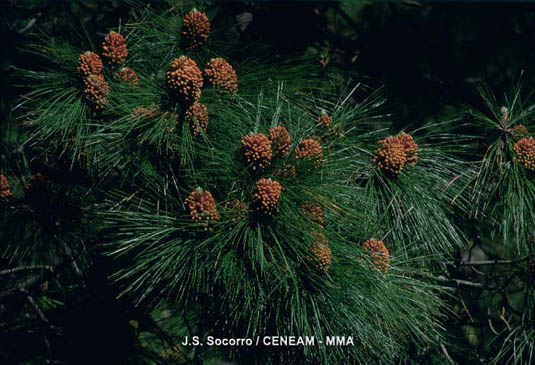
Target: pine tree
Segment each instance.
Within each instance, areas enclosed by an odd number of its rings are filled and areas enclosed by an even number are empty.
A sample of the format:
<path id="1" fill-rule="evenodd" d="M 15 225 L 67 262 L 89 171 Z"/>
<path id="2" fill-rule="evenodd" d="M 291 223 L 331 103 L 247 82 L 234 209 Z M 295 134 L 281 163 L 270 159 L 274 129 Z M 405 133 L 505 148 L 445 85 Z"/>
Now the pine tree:
<path id="1" fill-rule="evenodd" d="M 134 20 L 101 36 L 93 33 L 61 40 L 43 35 L 26 50 L 43 62 L 36 70 L 18 70 L 29 87 L 17 114 L 24 130 L 23 141 L 2 140 L 3 157 L 0 179 L 2 296 L 11 300 L 5 335 L 15 334 L 18 328 L 32 328 L 37 320 L 47 353 L 29 360 L 56 359 L 62 329 L 49 318 L 75 300 L 83 301 L 92 273 L 101 261 L 105 263 L 111 288 L 124 306 L 130 335 L 128 363 L 198 363 L 213 358 L 249 363 L 375 363 L 408 362 L 432 349 L 449 357 L 446 347 L 457 343 L 448 332 L 455 287 L 478 290 L 483 295 L 523 291 L 523 305 L 506 319 L 505 310 L 498 315 L 505 325 L 489 343 L 485 358 L 496 363 L 530 363 L 534 344 L 533 255 L 535 185 L 533 181 L 535 153 L 531 104 L 522 104 L 519 85 L 501 107 L 491 93 L 481 90 L 489 110 L 468 112 L 450 120 L 430 123 L 415 129 L 395 130 L 382 110 L 385 101 L 380 92 L 365 91 L 359 82 L 348 89 L 341 73 L 305 59 L 260 59 L 245 51 L 211 24 L 210 9 L 178 7 L 157 9 L 133 3 Z M 317 342 L 331 336 L 350 336 L 355 342 L 348 346 L 265 346 L 183 346 L 183 337 L 253 339 L 269 336 L 314 336 Z M 463 221 L 473 222 L 502 245 L 507 259 L 480 261 L 452 259 L 474 242 Z M 464 277 L 463 266 L 497 265 L 514 268 L 484 280 Z M 22 142 L 31 147 L 30 153 L 14 155 L 12 146 Z M 28 322 L 16 316 L 30 312 Z"/>

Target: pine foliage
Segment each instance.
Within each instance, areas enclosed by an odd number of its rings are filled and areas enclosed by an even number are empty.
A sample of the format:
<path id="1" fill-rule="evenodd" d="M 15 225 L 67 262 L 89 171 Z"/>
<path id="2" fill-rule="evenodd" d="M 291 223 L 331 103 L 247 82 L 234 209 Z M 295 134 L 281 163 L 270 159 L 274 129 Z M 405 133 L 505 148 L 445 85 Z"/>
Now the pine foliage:
<path id="1" fill-rule="evenodd" d="M 345 85 L 340 74 L 324 72 L 323 66 L 296 58 L 283 61 L 258 57 L 263 49 L 244 51 L 223 30 L 213 29 L 210 10 L 179 5 L 161 10 L 133 2 L 135 18 L 120 28 L 107 30 L 106 35 L 76 34 L 64 40 L 42 36 L 26 50 L 42 61 L 36 70 L 18 70 L 30 89 L 17 109 L 28 138 L 24 142 L 49 163 L 45 168 L 2 163 L 0 186 L 2 265 L 50 274 L 59 271 L 71 290 L 86 277 L 95 253 L 110 259 L 112 285 L 140 316 L 135 361 L 142 363 L 186 363 L 215 355 L 245 363 L 391 363 L 412 348 L 421 353 L 448 341 L 443 325 L 451 290 L 444 262 L 469 245 L 463 219 L 484 220 L 495 239 L 516 254 L 533 255 L 535 185 L 533 181 L 535 154 L 533 106 L 521 103 L 519 86 L 501 107 L 492 94 L 482 91 L 489 110 L 470 110 L 461 117 L 400 131 L 391 128 L 381 91 L 372 91 L 352 79 Z M 262 336 L 353 336 L 354 346 L 257 347 L 193 348 L 178 344 L 184 336 L 243 338 Z M 525 363 L 533 360 L 533 287 L 525 285 L 524 315 L 515 319 L 514 328 L 498 333 L 494 362 Z M 45 312 L 62 306 L 67 299 L 58 280 L 52 286 Z M 17 271 L 0 271 L 10 285 L 22 285 Z M 78 171 L 83 181 L 68 181 L 71 171 Z M 155 317 L 170 318 L 158 327 Z M 482 157 L 467 160 L 466 154 Z"/>

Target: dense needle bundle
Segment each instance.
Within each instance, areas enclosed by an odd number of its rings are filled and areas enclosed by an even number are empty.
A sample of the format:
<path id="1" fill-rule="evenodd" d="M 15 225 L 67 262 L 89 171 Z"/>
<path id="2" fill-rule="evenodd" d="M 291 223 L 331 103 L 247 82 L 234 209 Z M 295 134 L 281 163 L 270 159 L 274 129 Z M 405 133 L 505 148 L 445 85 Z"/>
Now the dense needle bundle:
<path id="1" fill-rule="evenodd" d="M 190 129 L 195 136 L 198 136 L 202 131 L 202 133 L 206 132 L 208 126 L 209 116 L 207 111 L 207 107 L 203 104 L 195 102 L 185 111 L 185 119 L 188 121 Z"/>
<path id="2" fill-rule="evenodd" d="M 207 67 L 204 71 L 204 74 L 209 84 L 219 89 L 233 94 L 237 92 L 238 88 L 238 82 L 236 73 L 233 67 L 226 61 L 222 58 L 216 58 L 209 61 Z"/>
<path id="3" fill-rule="evenodd" d="M 111 31 L 105 38 L 102 45 L 103 50 L 102 55 L 109 63 L 118 65 L 126 63 L 125 62 L 128 54 L 126 42 L 125 38 L 120 34 L 116 32 Z"/>
<path id="4" fill-rule="evenodd" d="M 9 182 L 6 176 L 0 174 L 0 200 L 9 198 L 13 195 L 10 186 Z"/>
<path id="5" fill-rule="evenodd" d="M 307 161 L 311 161 L 318 165 L 322 162 L 323 156 L 323 152 L 322 147 L 318 141 L 313 139 L 304 139 L 295 150 L 295 155 L 296 159 L 306 160 Z"/>
<path id="6" fill-rule="evenodd" d="M 190 216 L 192 220 L 201 223 L 204 227 L 208 227 L 210 223 L 217 221 L 220 219 L 214 198 L 210 192 L 197 189 L 189 194 L 187 198 L 184 203 Z"/>
<path id="7" fill-rule="evenodd" d="M 245 136 L 241 141 L 241 150 L 247 162 L 252 164 L 252 170 L 261 170 L 270 165 L 272 156 L 272 142 L 264 134 L 260 133 L 258 134 Z"/>
<path id="8" fill-rule="evenodd" d="M 99 75 L 103 72 L 103 64 L 101 59 L 98 54 L 93 52 L 87 51 L 79 55 L 79 64 L 76 70 L 85 78 L 92 74 Z"/>
<path id="9" fill-rule="evenodd" d="M 198 100 L 201 95 L 201 89 L 203 85 L 203 79 L 201 71 L 193 60 L 185 56 L 174 59 L 171 63 L 166 76 L 168 88 L 178 96 L 188 102 L 193 102 Z"/>
<path id="10" fill-rule="evenodd" d="M 268 137 L 272 143 L 273 155 L 279 155 L 283 157 L 288 157 L 290 150 L 291 138 L 288 132 L 285 127 L 280 126 L 274 127 L 270 129 Z"/>
<path id="11" fill-rule="evenodd" d="M 258 180 L 255 186 L 253 193 L 253 200 L 255 205 L 255 209 L 259 212 L 270 216 L 274 214 L 278 209 L 279 205 L 279 201 L 282 191 L 282 187 L 279 182 L 268 179 L 263 178 Z"/>
<path id="12" fill-rule="evenodd" d="M 385 274 L 388 273 L 390 260 L 389 256 L 389 252 L 383 242 L 374 238 L 371 238 L 363 243 L 362 247 L 369 255 L 373 263 L 374 268 Z"/>
<path id="13" fill-rule="evenodd" d="M 207 16 L 204 12 L 200 12 L 195 9 L 185 15 L 183 21 L 183 25 L 181 33 L 183 42 L 186 49 L 189 50 L 201 46 L 206 43 L 210 33 L 210 22 Z"/>
<path id="14" fill-rule="evenodd" d="M 177 6 L 170 17 L 141 16 L 124 27 L 132 48 L 127 50 L 124 37 L 112 31 L 104 41 L 103 61 L 113 63 L 104 70 L 98 54 L 81 55 L 79 68 L 85 87 L 85 97 L 99 108 L 106 107 L 105 112 L 89 114 L 75 87 L 64 105 L 74 100 L 73 116 L 58 107 L 49 108 L 44 100 L 36 111 L 35 138 L 56 143 L 75 138 L 77 147 L 66 150 L 88 151 L 91 176 L 101 183 L 112 205 L 83 203 L 96 211 L 98 222 L 117 262 L 114 278 L 126 301 L 133 299 L 146 314 L 158 316 L 159 304 L 172 306 L 178 324 L 172 336 L 182 333 L 181 318 L 191 320 L 194 331 L 203 337 L 207 330 L 232 339 L 259 333 L 282 333 L 289 328 L 299 334 L 323 337 L 326 333 L 362 333 L 359 346 L 330 350 L 320 346 L 308 350 L 263 348 L 256 353 L 237 347 L 222 350 L 229 359 L 245 363 L 291 362 L 364 363 L 368 360 L 386 361 L 404 344 L 395 337 L 406 328 L 392 324 L 378 327 L 365 308 L 381 308 L 381 317 L 414 319 L 417 309 L 408 313 L 384 302 L 383 298 L 397 295 L 419 279 L 402 275 L 387 286 L 368 284 L 378 276 L 355 259 L 362 249 L 346 244 L 369 231 L 368 224 L 386 231 L 393 226 L 377 219 L 386 215 L 366 200 L 370 195 L 349 181 L 356 165 L 365 166 L 358 153 L 372 133 L 356 122 L 367 118 L 369 107 L 341 102 L 355 98 L 335 95 L 330 81 L 313 80 L 311 73 L 299 77 L 302 64 L 275 65 L 255 63 L 249 69 L 243 56 L 232 56 L 244 64 L 244 80 L 240 79 L 249 92 L 225 99 L 217 90 L 201 91 L 206 84 L 233 94 L 238 90 L 237 74 L 230 64 L 218 56 L 218 49 L 201 49 L 194 59 L 176 54 L 177 26 L 184 15 Z M 206 14 L 195 11 L 184 16 L 181 39 L 188 50 L 206 43 L 211 28 Z M 415 164 L 417 147 L 410 136 L 399 135 L 399 145 Z M 410 296 L 410 302 L 421 309 L 426 302 Z M 333 139 L 344 134 L 342 126 L 349 127 L 344 142 Z M 421 320 L 414 324 L 414 335 L 419 337 Z M 309 114 L 327 107 L 330 114 Z M 183 347 L 183 352 L 191 358 L 193 348 Z M 209 190 L 184 189 L 199 184 Z M 75 65 L 70 65 L 65 79 L 72 76 Z M 206 70 L 200 70 L 196 62 L 207 62 Z M 64 188 L 54 180 L 54 193 Z M 135 88 L 118 84 L 122 82 L 140 86 Z M 126 58 L 129 52 L 136 55 L 135 59 Z M 251 354 L 259 360 L 243 359 Z M 247 131 L 264 132 L 246 136 Z M 78 51 L 63 53 L 78 56 Z M 360 351 L 365 346 L 370 355 Z M 434 320 L 428 315 L 425 324 Z"/>
<path id="15" fill-rule="evenodd" d="M 313 222 L 322 228 L 323 228 L 324 220 L 324 213 L 322 207 L 318 203 L 312 202 L 308 202 L 310 203 L 303 204 L 302 208 L 306 216 Z"/>
<path id="16" fill-rule="evenodd" d="M 320 232 L 314 232 L 313 235 L 314 241 L 309 249 L 312 256 L 308 259 L 312 259 L 316 263 L 316 267 L 319 271 L 323 273 L 327 272 L 331 264 L 332 255 L 331 250 L 328 244 L 328 239 Z"/>
<path id="17" fill-rule="evenodd" d="M 104 105 L 108 103 L 108 98 L 109 88 L 108 84 L 104 79 L 104 75 L 98 75 L 92 74 L 83 80 L 85 85 L 84 94 L 89 101 L 93 102 L 93 107 L 97 110 L 101 109 Z"/>
<path id="18" fill-rule="evenodd" d="M 133 69 L 129 67 L 124 67 L 115 73 L 115 77 L 118 81 L 136 86 L 138 85 L 139 80 L 137 75 Z"/>
<path id="19" fill-rule="evenodd" d="M 516 152 L 518 162 L 523 165 L 526 169 L 531 170 L 535 170 L 535 139 L 531 138 L 523 138 L 515 143 L 514 148 L 515 154 Z"/>

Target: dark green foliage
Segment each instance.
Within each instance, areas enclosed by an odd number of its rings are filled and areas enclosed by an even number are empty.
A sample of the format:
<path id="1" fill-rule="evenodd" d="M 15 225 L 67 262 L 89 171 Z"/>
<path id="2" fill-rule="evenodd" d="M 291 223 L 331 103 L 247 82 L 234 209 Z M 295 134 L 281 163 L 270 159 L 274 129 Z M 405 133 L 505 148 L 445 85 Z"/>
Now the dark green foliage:
<path id="1" fill-rule="evenodd" d="M 83 29 L 61 39 L 42 33 L 24 50 L 39 63 L 32 69 L 16 69 L 26 92 L 10 117 L 22 122 L 1 141 L 1 172 L 9 179 L 14 196 L 1 202 L 0 297 L 8 299 L 9 313 L 0 312 L 1 337 L 10 338 L 7 357 L 22 361 L 57 360 L 72 363 L 73 355 L 95 331 L 98 308 L 107 312 L 99 319 L 112 322 L 111 330 L 100 340 L 100 349 L 114 348 L 114 333 L 122 334 L 108 361 L 146 364 L 203 362 L 229 360 L 245 363 L 404 363 L 448 360 L 461 359 L 468 346 L 474 346 L 470 358 L 499 363 L 527 364 L 533 360 L 533 204 L 535 197 L 533 174 L 518 163 L 513 147 L 518 138 L 510 129 L 522 123 L 533 134 L 532 106 L 521 102 L 519 85 L 501 107 L 489 91 L 481 91 L 489 110 L 469 112 L 460 117 L 415 122 L 406 131 L 393 124 L 385 109 L 384 90 L 374 91 L 328 67 L 326 50 L 321 57 L 280 57 L 269 48 L 252 42 L 244 49 L 237 27 L 222 23 L 217 8 L 199 4 L 213 22 L 208 45 L 187 52 L 181 47 L 182 16 L 194 6 L 186 3 L 148 5 L 132 1 L 127 21 L 121 20 L 115 29 L 126 38 L 128 49 L 126 64 L 139 76 L 139 85 L 122 84 L 114 75 L 121 67 L 104 64 L 103 76 L 110 89 L 99 109 L 83 92 L 85 86 L 77 68 L 79 54 L 88 50 L 99 53 L 106 29 L 96 32 Z M 186 54 L 203 70 L 211 59 L 222 56 L 238 74 L 238 93 L 229 95 L 205 83 L 199 100 L 209 111 L 207 130 L 195 135 L 185 117 L 190 103 L 168 89 L 166 73 L 173 60 Z M 317 341 L 330 336 L 352 336 L 353 346 L 325 346 L 194 347 L 180 345 L 185 336 L 240 338 L 313 335 Z M 271 128 L 285 126 L 291 138 L 288 155 L 273 154 L 264 169 L 244 157 L 241 140 L 256 133 L 268 136 Z M 418 161 L 412 167 L 407 161 L 399 174 L 385 173 L 376 162 L 385 137 L 408 132 L 417 144 Z M 260 179 L 272 179 L 282 187 L 273 210 L 261 210 L 263 198 L 254 195 Z M 372 237 L 384 241 L 388 253 L 386 270 L 377 269 L 376 257 L 361 246 Z M 187 201 L 194 191 L 213 198 L 216 206 L 204 205 L 197 221 Z M 72 334 L 76 316 L 83 316 L 88 333 L 74 338 L 71 350 L 63 341 Z M 321 157 L 300 159 L 304 140 L 321 147 Z M 18 335 L 38 350 L 26 356 L 14 356 Z M 320 222 L 303 208 L 312 202 L 323 212 Z M 493 239 L 494 253 L 478 238 L 481 232 Z M 332 117 L 331 126 L 317 125 L 322 112 Z M 99 362 L 97 352 L 83 356 L 82 363 Z M 27 335 L 30 328 L 38 327 L 38 340 Z M 484 332 L 482 324 L 488 322 L 491 332 Z M 214 207 L 209 220 L 202 214 Z"/>

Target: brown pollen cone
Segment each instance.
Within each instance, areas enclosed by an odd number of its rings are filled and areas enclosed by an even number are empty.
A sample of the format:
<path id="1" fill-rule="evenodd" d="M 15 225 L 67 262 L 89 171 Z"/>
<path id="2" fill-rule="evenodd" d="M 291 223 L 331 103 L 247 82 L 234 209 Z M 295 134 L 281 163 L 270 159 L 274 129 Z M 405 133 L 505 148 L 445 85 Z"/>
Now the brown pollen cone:
<path id="1" fill-rule="evenodd" d="M 188 102 L 193 102 L 198 100 L 201 95 L 201 89 L 203 85 L 203 79 L 201 71 L 193 60 L 185 56 L 182 56 L 172 61 L 166 75 L 167 85 L 170 90 L 183 99 Z"/>
<path id="2" fill-rule="evenodd" d="M 124 67 L 115 73 L 115 79 L 119 81 L 120 82 L 130 84 L 136 86 L 138 85 L 139 81 L 139 79 L 137 75 L 133 69 L 129 67 Z"/>
<path id="3" fill-rule="evenodd" d="M 274 127 L 270 129 L 268 137 L 272 143 L 273 155 L 279 155 L 283 157 L 287 157 L 289 155 L 290 151 L 291 138 L 286 128 L 281 126 L 277 126 L 279 127 Z"/>
<path id="4" fill-rule="evenodd" d="M 202 133 L 206 132 L 208 126 L 209 118 L 207 107 L 203 104 L 195 102 L 185 111 L 185 117 L 186 121 L 188 121 L 190 129 L 195 136 L 197 136 Z"/>
<path id="5" fill-rule="evenodd" d="M 417 154 L 418 150 L 418 146 L 415 142 L 412 136 L 406 133 L 401 133 L 392 138 L 403 146 L 405 153 L 407 157 L 407 164 L 411 166 L 415 166 L 418 161 L 418 156 Z"/>
<path id="6" fill-rule="evenodd" d="M 92 74 L 83 80 L 85 85 L 84 94 L 88 100 L 92 101 L 93 105 L 96 110 L 100 110 L 104 105 L 108 103 L 107 97 L 109 92 L 109 88 L 108 84 L 104 79 L 103 75 L 98 75 Z"/>
<path id="7" fill-rule="evenodd" d="M 126 42 L 125 38 L 120 34 L 116 32 L 112 31 L 105 37 L 102 46 L 103 50 L 102 55 L 110 64 L 120 65 L 125 63 L 128 54 Z"/>
<path id="8" fill-rule="evenodd" d="M 301 208 L 305 214 L 312 222 L 316 224 L 320 227 L 323 228 L 324 222 L 324 213 L 322 207 L 317 203 L 313 202 L 309 202 L 304 204 L 303 204 Z"/>
<path id="9" fill-rule="evenodd" d="M 279 205 L 279 201 L 282 190 L 282 187 L 279 182 L 268 179 L 263 178 L 258 180 L 255 186 L 253 193 L 253 198 L 255 209 L 259 212 L 270 216 L 277 212 Z"/>
<path id="10" fill-rule="evenodd" d="M 264 134 L 260 133 L 258 134 L 245 136 L 241 141 L 241 150 L 245 158 L 248 163 L 252 164 L 253 170 L 261 170 L 270 165 L 272 157 L 272 143 Z"/>
<path id="11" fill-rule="evenodd" d="M 274 173 L 274 175 L 279 176 L 281 176 L 289 178 L 295 178 L 297 174 L 297 170 L 295 165 L 288 164 L 284 164 L 281 168 L 277 169 Z"/>
<path id="12" fill-rule="evenodd" d="M 210 22 L 207 16 L 204 12 L 200 12 L 195 9 L 185 15 L 183 21 L 183 25 L 181 33 L 183 43 L 186 49 L 190 50 L 195 48 L 201 46 L 207 42 L 210 32 Z"/>
<path id="13" fill-rule="evenodd" d="M 101 59 L 98 54 L 93 52 L 87 51 L 79 55 L 79 65 L 76 70 L 81 74 L 83 78 L 87 77 L 92 74 L 99 75 L 103 72 L 103 64 Z"/>
<path id="14" fill-rule="evenodd" d="M 526 169 L 531 170 L 535 170 L 535 139 L 531 138 L 522 138 L 515 143 L 514 148 L 515 154 L 516 152 L 518 162 L 523 165 Z"/>
<path id="15" fill-rule="evenodd" d="M 398 141 L 391 137 L 377 142 L 383 146 L 383 147 L 376 149 L 375 152 L 376 156 L 372 158 L 372 162 L 376 164 L 376 166 L 385 172 L 393 176 L 398 175 L 402 171 L 404 166 L 407 162 L 407 157 L 403 145 Z"/>
<path id="16" fill-rule="evenodd" d="M 139 107 L 132 110 L 130 117 L 134 119 L 140 118 L 141 119 L 148 119 L 155 118 L 157 115 L 158 111 L 157 107 L 153 106 L 152 106 L 148 108 L 143 107 Z"/>
<path id="17" fill-rule="evenodd" d="M 207 228 L 211 222 L 219 221 L 220 217 L 218 213 L 215 201 L 211 193 L 207 191 L 203 191 L 198 189 L 190 193 L 185 201 L 185 205 L 190 216 L 193 221 L 200 223 Z"/>
<path id="18" fill-rule="evenodd" d="M 529 131 L 528 130 L 524 125 L 520 124 L 518 125 L 516 125 L 510 129 L 511 134 L 515 137 L 520 137 L 528 135 Z"/>
<path id="19" fill-rule="evenodd" d="M 8 199 L 9 198 L 13 195 L 11 189 L 10 190 L 10 185 L 8 180 L 7 177 L 2 174 L 0 174 L 0 200 Z"/>
<path id="20" fill-rule="evenodd" d="M 224 206 L 224 210 L 228 215 L 230 217 L 231 221 L 235 222 L 247 216 L 248 212 L 248 207 L 246 203 L 241 200 L 235 199 L 226 202 Z"/>
<path id="21" fill-rule="evenodd" d="M 309 161 L 313 161 L 317 165 L 321 164 L 323 157 L 323 152 L 321 144 L 317 140 L 313 139 L 304 139 L 295 150 L 295 155 L 296 159 L 306 160 Z"/>
<path id="22" fill-rule="evenodd" d="M 232 66 L 226 61 L 222 58 L 216 58 L 209 61 L 207 67 L 204 71 L 204 74 L 209 84 L 223 91 L 234 94 L 238 91 L 238 81 L 236 73 Z"/>
<path id="23" fill-rule="evenodd" d="M 307 259 L 315 261 L 317 269 L 322 273 L 326 273 L 330 267 L 331 263 L 332 255 L 331 250 L 328 244 L 328 240 L 323 234 L 319 232 L 313 233 L 314 242 L 309 248 L 311 255 L 312 256 Z"/>
<path id="24" fill-rule="evenodd" d="M 322 112 L 318 117 L 318 123 L 317 123 L 319 127 L 328 128 L 332 126 L 333 122 L 333 121 L 332 117 L 331 117 L 324 112 Z"/>
<path id="25" fill-rule="evenodd" d="M 389 262 L 390 258 L 388 249 L 386 247 L 383 242 L 374 238 L 372 238 L 362 243 L 362 248 L 367 252 L 371 259 L 373 263 L 373 268 L 385 274 L 388 273 L 389 267 Z"/>

